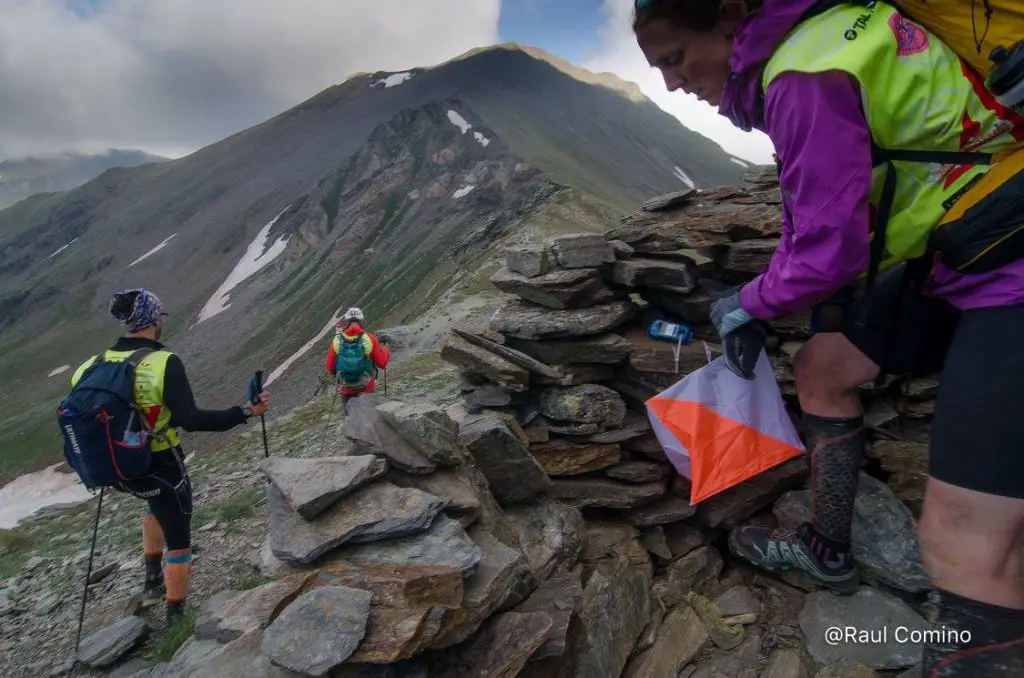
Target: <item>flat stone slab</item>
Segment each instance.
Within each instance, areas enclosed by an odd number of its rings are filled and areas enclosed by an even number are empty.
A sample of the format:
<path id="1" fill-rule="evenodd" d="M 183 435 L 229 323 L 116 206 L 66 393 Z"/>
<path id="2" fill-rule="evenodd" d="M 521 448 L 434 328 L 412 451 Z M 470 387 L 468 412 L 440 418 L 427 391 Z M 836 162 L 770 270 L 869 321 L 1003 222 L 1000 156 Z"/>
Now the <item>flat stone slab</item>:
<path id="1" fill-rule="evenodd" d="M 620 509 L 627 509 L 656 501 L 666 494 L 667 486 L 665 482 L 659 482 L 638 484 L 634 483 L 622 483 L 609 479 L 593 478 L 558 478 L 553 481 L 549 494 L 552 498 L 578 508 L 600 507 Z"/>
<path id="2" fill-rule="evenodd" d="M 252 631 L 264 629 L 303 591 L 314 574 L 313 573 L 294 574 L 240 593 L 219 605 L 215 605 L 197 622 L 194 634 L 198 640 L 214 639 L 221 643 L 228 643 Z"/>
<path id="3" fill-rule="evenodd" d="M 545 245 L 536 244 L 511 247 L 506 250 L 506 267 L 511 271 L 522 275 L 531 277 L 543 275 L 549 271 L 552 265 L 552 259 L 549 248 Z"/>
<path id="4" fill-rule="evenodd" d="M 834 664 L 843 661 L 854 661 L 875 669 L 901 669 L 920 664 L 922 657 L 922 645 L 908 641 L 909 635 L 898 637 L 897 631 L 907 634 L 912 631 L 918 633 L 933 628 L 921 616 L 902 601 L 869 587 L 862 586 L 855 595 L 840 597 L 826 591 L 818 591 L 808 594 L 799 616 L 800 629 L 807 640 L 807 650 L 818 664 Z"/>
<path id="5" fill-rule="evenodd" d="M 530 567 L 538 581 L 546 581 L 558 567 L 568 569 L 576 563 L 583 545 L 585 526 L 582 514 L 578 509 L 550 500 L 546 500 L 535 504 L 513 506 L 507 509 L 506 514 L 517 530 L 522 548 Z"/>
<path id="6" fill-rule="evenodd" d="M 541 392 L 539 404 L 540 413 L 551 421 L 587 424 L 596 424 L 603 429 L 616 428 L 623 423 L 626 413 L 626 403 L 616 391 L 608 387 L 595 384 L 585 384 L 580 386 L 566 387 L 550 387 Z"/>
<path id="7" fill-rule="evenodd" d="M 597 267 L 615 262 L 614 252 L 605 237 L 599 234 L 573 234 L 554 238 L 551 243 L 551 249 L 558 264 L 565 269 L 571 269 Z"/>
<path id="8" fill-rule="evenodd" d="M 483 376 L 510 392 L 522 392 L 527 390 L 529 383 L 529 371 L 503 358 L 454 334 L 447 334 L 442 341 L 439 354 L 443 360 L 453 365 L 463 372 L 469 372 Z"/>
<path id="9" fill-rule="evenodd" d="M 427 565 L 381 564 L 358 565 L 341 561 L 328 563 L 318 571 L 317 580 L 318 585 L 344 586 L 371 592 L 373 605 L 400 608 L 428 607 L 436 605 L 453 608 L 459 607 L 463 603 L 464 583 L 462 571 L 448 567 Z"/>
<path id="10" fill-rule="evenodd" d="M 265 631 L 261 649 L 277 665 L 311 676 L 324 676 L 351 656 L 365 637 L 370 610 L 371 598 L 370 592 L 339 586 L 323 586 L 306 593 L 285 609 Z"/>
<path id="11" fill-rule="evenodd" d="M 506 612 L 489 620 L 479 633 L 456 653 L 449 653 L 442 667 L 437 667 L 431 675 L 440 678 L 466 678 L 473 676 L 492 678 L 513 678 L 530 675 L 523 668 L 544 644 L 552 624 L 550 617 L 543 613 Z"/>
<path id="12" fill-rule="evenodd" d="M 268 488 L 268 527 L 273 555 L 292 563 L 311 564 L 331 550 L 347 542 L 372 542 L 420 532 L 428 528 L 445 503 L 437 497 L 412 488 L 400 488 L 390 483 L 381 482 L 363 488 L 352 494 L 347 500 L 336 505 L 314 522 L 306 521 L 288 505 L 282 494 L 272 484 Z"/>
<path id="13" fill-rule="evenodd" d="M 628 357 L 631 347 L 628 341 L 616 334 L 602 334 L 597 336 L 566 339 L 540 340 L 533 341 L 510 338 L 509 343 L 511 347 L 544 363 L 551 365 L 563 365 L 581 363 L 590 363 L 613 364 L 621 362 Z"/>
<path id="14" fill-rule="evenodd" d="M 635 656 L 627 667 L 623 675 L 627 678 L 657 678 L 677 676 L 682 668 L 696 657 L 708 643 L 709 637 L 707 629 L 695 611 L 687 605 L 680 605 L 669 612 L 663 621 L 652 647 Z"/>
<path id="15" fill-rule="evenodd" d="M 529 340 L 541 340 L 599 335 L 614 330 L 634 318 L 638 310 L 637 305 L 631 301 L 618 301 L 582 309 L 554 310 L 521 300 L 514 300 L 501 309 L 491 324 L 492 329 L 508 337 Z"/>
<path id="16" fill-rule="evenodd" d="M 688 500 L 675 496 L 670 496 L 662 500 L 633 508 L 625 512 L 624 517 L 629 523 L 637 527 L 646 527 L 658 525 L 663 525 L 683 520 L 693 515 L 697 507 L 690 505 Z"/>
<path id="17" fill-rule="evenodd" d="M 77 658 L 85 665 L 94 668 L 103 668 L 113 664 L 130 651 L 145 637 L 149 630 L 147 623 L 141 618 L 134 616 L 128 616 L 122 618 L 110 625 L 99 630 L 84 636 L 81 641 Z"/>
<path id="18" fill-rule="evenodd" d="M 483 527 L 474 525 L 469 531 L 470 536 L 482 551 L 483 556 L 477 570 L 467 579 L 463 603 L 466 613 L 464 620 L 441 637 L 434 647 L 444 649 L 461 643 L 477 631 L 487 618 L 500 609 L 509 607 L 522 601 L 536 584 L 526 559 L 521 552 L 502 543 Z"/>
<path id="19" fill-rule="evenodd" d="M 562 656 L 566 650 L 569 625 L 572 617 L 582 604 L 583 589 L 579 572 L 561 570 L 554 574 L 531 594 L 529 598 L 515 608 L 514 612 L 525 613 L 538 612 L 546 614 L 553 621 L 542 646 L 531 656 L 530 661 L 535 661 L 549 657 Z"/>
<path id="20" fill-rule="evenodd" d="M 636 643 L 650 618 L 651 601 L 648 590 L 649 580 L 644 571 L 633 566 L 627 558 L 620 557 L 614 561 L 597 569 L 591 576 L 585 588 L 579 615 L 583 650 L 577 658 L 574 668 L 573 678 L 593 678 L 599 676 L 620 676 Z"/>
<path id="21" fill-rule="evenodd" d="M 571 270 L 557 269 L 542 275 L 530 277 L 515 273 L 503 267 L 491 276 L 490 282 L 501 291 L 553 309 L 580 308 L 593 305 L 597 302 L 610 300 L 611 294 L 597 270 L 580 268 Z"/>
<path id="22" fill-rule="evenodd" d="M 359 397 L 349 401 L 345 427 L 346 437 L 354 441 L 356 450 L 362 454 L 371 454 L 386 457 L 391 466 L 412 473 L 427 474 L 436 471 L 436 465 L 422 453 L 403 439 L 399 434 L 381 415 L 375 408 L 380 404 L 378 400 Z"/>
<path id="23" fill-rule="evenodd" d="M 634 483 L 642 483 L 659 481 L 669 476 L 673 471 L 671 467 L 653 462 L 640 460 L 619 463 L 605 470 L 606 475 L 614 479 Z"/>
<path id="24" fill-rule="evenodd" d="M 495 412 L 486 412 L 472 417 L 462 427 L 459 440 L 469 450 L 489 484 L 492 492 L 499 503 L 506 504 L 528 501 L 548 488 L 550 480 L 524 443 Z"/>
<path id="25" fill-rule="evenodd" d="M 616 262 L 609 270 L 608 279 L 620 285 L 630 288 L 644 287 L 655 288 L 668 288 L 677 293 L 688 293 L 695 288 L 697 280 L 697 271 L 695 263 L 686 261 L 636 257 Z"/>
<path id="26" fill-rule="evenodd" d="M 538 443 L 530 446 L 530 452 L 549 476 L 572 476 L 607 468 L 618 463 L 621 457 L 621 451 L 617 444 L 596 445 L 577 444 L 561 439 L 552 439 L 545 443 Z"/>
<path id="27" fill-rule="evenodd" d="M 483 552 L 470 538 L 463 527 L 458 522 L 443 515 L 437 516 L 426 531 L 402 537 L 360 544 L 346 544 L 332 553 L 330 559 L 344 560 L 360 565 L 380 564 L 403 565 L 434 565 L 448 567 L 464 572 L 472 571 L 481 560 Z"/>
<path id="28" fill-rule="evenodd" d="M 433 463 L 447 466 L 458 465 L 468 457 L 468 453 L 458 442 L 459 426 L 443 409 L 433 404 L 409 403 L 398 401 L 391 401 L 377 406 L 376 410 L 404 441 L 415 448 Z"/>
<path id="29" fill-rule="evenodd" d="M 387 460 L 370 455 L 351 457 L 299 458 L 273 457 L 265 461 L 263 467 L 268 477 L 281 492 L 290 506 L 306 520 L 314 519 L 343 497 L 384 474 L 387 469 Z"/>

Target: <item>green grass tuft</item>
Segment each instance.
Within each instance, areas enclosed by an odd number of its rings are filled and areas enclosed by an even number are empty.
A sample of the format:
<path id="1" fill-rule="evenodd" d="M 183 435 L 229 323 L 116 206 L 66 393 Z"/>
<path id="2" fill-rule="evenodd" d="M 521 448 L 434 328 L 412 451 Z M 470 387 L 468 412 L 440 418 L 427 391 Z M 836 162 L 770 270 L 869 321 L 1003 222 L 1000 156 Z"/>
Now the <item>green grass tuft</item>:
<path id="1" fill-rule="evenodd" d="M 194 611 L 185 614 L 165 629 L 159 632 L 155 640 L 152 659 L 158 662 L 169 662 L 174 655 L 194 632 L 197 615 Z"/>

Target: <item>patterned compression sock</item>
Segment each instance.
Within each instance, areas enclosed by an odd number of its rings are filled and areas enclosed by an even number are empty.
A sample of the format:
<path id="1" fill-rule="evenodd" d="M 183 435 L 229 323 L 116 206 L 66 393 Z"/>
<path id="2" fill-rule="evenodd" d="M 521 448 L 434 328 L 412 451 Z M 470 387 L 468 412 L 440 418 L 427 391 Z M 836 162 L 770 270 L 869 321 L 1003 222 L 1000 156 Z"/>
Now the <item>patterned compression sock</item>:
<path id="1" fill-rule="evenodd" d="M 935 589 L 940 595 L 940 608 L 934 637 L 925 639 L 921 678 L 1004 678 L 1024 676 L 1024 611 L 994 605 L 966 598 L 941 589 Z"/>
<path id="2" fill-rule="evenodd" d="M 812 474 L 812 522 L 818 532 L 836 542 L 849 543 L 860 468 L 865 456 L 867 431 L 863 424 L 863 417 L 849 418 L 828 418 L 805 414 L 804 419 L 806 427 Z"/>

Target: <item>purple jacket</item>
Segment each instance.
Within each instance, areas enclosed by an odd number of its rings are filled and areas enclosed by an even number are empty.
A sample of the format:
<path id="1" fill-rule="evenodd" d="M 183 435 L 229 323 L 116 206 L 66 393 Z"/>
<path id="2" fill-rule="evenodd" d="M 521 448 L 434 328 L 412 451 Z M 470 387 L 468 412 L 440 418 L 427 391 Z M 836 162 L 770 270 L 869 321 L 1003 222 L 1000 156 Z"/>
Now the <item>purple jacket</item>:
<path id="1" fill-rule="evenodd" d="M 761 10 L 754 13 L 737 28 L 731 61 L 732 74 L 721 99 L 719 112 L 743 130 L 758 129 L 768 134 L 784 166 L 780 181 L 787 208 L 781 241 L 767 270 L 742 289 L 740 305 L 752 315 L 763 320 L 804 312 L 828 298 L 867 269 L 869 257 L 870 132 L 861 108 L 859 85 L 850 75 L 836 71 L 819 74 L 785 73 L 774 80 L 766 92 L 763 119 L 757 117 L 757 95 L 765 63 L 797 21 L 817 0 L 764 0 Z M 1024 303 L 1024 259 L 987 274 L 962 275 L 939 266 L 926 291 L 962 309 Z"/>

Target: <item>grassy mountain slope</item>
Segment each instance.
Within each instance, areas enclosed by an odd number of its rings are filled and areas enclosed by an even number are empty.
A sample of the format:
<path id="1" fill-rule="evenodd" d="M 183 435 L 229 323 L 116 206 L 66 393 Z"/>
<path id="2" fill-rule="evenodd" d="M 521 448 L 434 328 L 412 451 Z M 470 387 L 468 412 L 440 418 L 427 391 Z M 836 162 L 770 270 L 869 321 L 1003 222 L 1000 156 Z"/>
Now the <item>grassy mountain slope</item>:
<path id="1" fill-rule="evenodd" d="M 109 169 L 117 167 L 134 167 L 145 164 L 163 162 L 168 159 L 140 151 L 112 149 L 104 154 L 90 154 L 68 153 L 45 157 L 32 157 L 0 161 L 0 209 L 38 193 L 65 191 L 88 182 Z"/>

